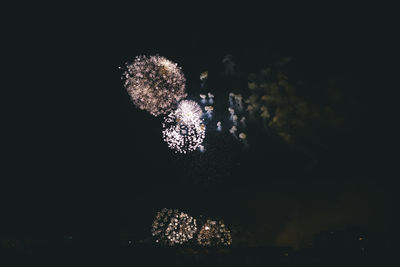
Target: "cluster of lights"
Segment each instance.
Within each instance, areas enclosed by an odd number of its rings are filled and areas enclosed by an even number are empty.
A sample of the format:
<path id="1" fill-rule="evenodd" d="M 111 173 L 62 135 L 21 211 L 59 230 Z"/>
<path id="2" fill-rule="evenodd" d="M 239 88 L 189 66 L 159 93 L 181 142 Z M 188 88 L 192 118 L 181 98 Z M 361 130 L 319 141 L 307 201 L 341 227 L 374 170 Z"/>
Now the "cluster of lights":
<path id="1" fill-rule="evenodd" d="M 164 208 L 159 213 L 158 211 L 152 225 L 152 235 L 156 238 L 156 242 L 170 245 L 181 244 L 193 238 L 193 237 L 197 231 L 197 227 L 196 220 L 191 216 L 176 209 L 173 210 Z"/>
<path id="2" fill-rule="evenodd" d="M 231 232 L 229 231 L 223 221 L 215 221 L 208 219 L 202 226 L 198 232 L 196 220 L 191 216 L 176 209 L 169 209 L 165 208 L 156 213 L 156 216 L 153 222 L 151 231 L 153 236 L 156 238 L 156 242 L 166 245 L 171 245 L 182 244 L 192 239 L 197 233 L 197 243 L 204 246 L 228 246 L 232 244 Z"/>
<path id="3" fill-rule="evenodd" d="M 202 120 L 202 109 L 195 101 L 187 100 L 182 100 L 178 105 L 177 109 L 164 118 L 164 122 L 162 124 L 163 130 L 162 132 L 164 141 L 168 144 L 168 147 L 180 153 L 187 153 L 195 150 L 201 145 L 205 137 L 205 126 Z"/>
<path id="4" fill-rule="evenodd" d="M 185 84 L 186 80 L 180 67 L 176 64 L 161 56 L 137 56 L 132 64 L 126 64 L 126 69 L 123 74 L 124 85 L 134 104 L 139 108 L 147 111 L 154 116 L 158 116 L 169 112 L 175 107 L 176 103 L 187 96 L 185 92 Z"/>
<path id="5" fill-rule="evenodd" d="M 231 245 L 232 241 L 231 235 L 229 230 L 228 230 L 223 222 L 224 221 L 219 221 L 207 220 L 206 222 L 201 228 L 198 234 L 197 238 L 198 244 L 205 246 L 210 246 Z"/>

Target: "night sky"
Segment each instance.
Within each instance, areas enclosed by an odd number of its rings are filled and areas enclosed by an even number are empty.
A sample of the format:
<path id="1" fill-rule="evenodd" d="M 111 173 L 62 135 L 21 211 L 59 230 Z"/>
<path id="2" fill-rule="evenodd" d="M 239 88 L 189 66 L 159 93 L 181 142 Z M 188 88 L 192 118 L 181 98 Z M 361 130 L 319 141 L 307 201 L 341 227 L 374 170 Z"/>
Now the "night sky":
<path id="1" fill-rule="evenodd" d="M 227 224 L 246 229 L 254 244 L 301 247 L 306 238 L 327 229 L 358 227 L 388 243 L 394 209 L 392 181 L 382 155 L 385 150 L 383 128 L 385 120 L 379 112 L 384 105 L 377 100 L 376 78 L 380 63 L 377 30 L 351 10 L 339 16 L 334 12 L 318 12 L 312 17 L 290 12 L 252 19 L 244 19 L 245 15 L 217 19 L 215 23 L 205 19 L 205 8 L 195 16 L 190 12 L 155 22 L 146 16 L 130 19 L 128 11 L 119 8 L 106 11 L 77 12 L 75 19 L 69 18 L 68 12 L 56 12 L 32 25 L 24 23 L 16 25 L 25 34 L 11 33 L 19 42 L 10 50 L 15 57 L 10 66 L 10 92 L 17 102 L 8 108 L 9 136 L 5 145 L 7 177 L 10 185 L 5 186 L 2 235 L 52 237 L 72 232 L 81 246 L 93 243 L 110 244 L 118 243 L 119 235 L 129 235 L 139 239 L 149 238 L 154 213 L 162 208 L 178 208 L 196 216 L 202 215 L 225 220 Z M 215 101 L 227 101 L 229 92 L 235 90 L 246 92 L 248 74 L 272 66 L 283 57 L 291 57 L 286 69 L 290 81 L 303 83 L 301 94 L 308 101 L 322 106 L 327 97 L 322 90 L 331 84 L 338 96 L 337 107 L 345 123 L 335 127 L 313 124 L 312 131 L 301 133 L 304 138 L 294 144 L 288 144 L 275 135 L 255 134 L 247 151 L 229 138 L 215 136 L 210 142 L 214 148 L 202 154 L 175 155 L 161 138 L 161 118 L 156 118 L 134 107 L 123 85 L 120 68 L 141 54 L 148 55 L 160 54 L 181 66 L 187 80 L 188 95 L 199 96 L 200 72 L 209 71 L 208 87 L 216 96 Z M 223 58 L 230 53 L 238 69 L 237 74 L 231 77 L 224 76 Z"/>

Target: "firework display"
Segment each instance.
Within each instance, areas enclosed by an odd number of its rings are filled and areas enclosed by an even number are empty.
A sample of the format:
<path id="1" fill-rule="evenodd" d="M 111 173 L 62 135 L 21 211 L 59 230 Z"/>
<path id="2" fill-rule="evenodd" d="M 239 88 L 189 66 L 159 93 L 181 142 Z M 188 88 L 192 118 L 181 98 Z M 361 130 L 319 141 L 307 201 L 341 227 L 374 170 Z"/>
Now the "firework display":
<path id="1" fill-rule="evenodd" d="M 163 129 L 162 133 L 164 141 L 168 143 L 168 147 L 180 153 L 187 153 L 195 150 L 201 145 L 205 136 L 205 126 L 201 118 L 203 114 L 201 107 L 194 101 L 188 100 L 183 100 L 178 105 L 177 109 L 164 118 L 164 122 L 162 123 Z"/>
<path id="2" fill-rule="evenodd" d="M 185 88 L 185 84 L 186 80 L 180 67 L 176 64 L 161 56 L 137 56 L 132 64 L 126 64 L 126 69 L 123 74 L 124 85 L 134 104 L 139 108 L 147 111 L 154 116 L 158 116 L 162 114 L 166 114 L 174 108 L 177 102 L 186 97 Z"/>
<path id="3" fill-rule="evenodd" d="M 180 211 L 176 209 L 173 210 L 164 208 L 159 213 L 158 211 L 152 225 L 152 235 L 156 238 L 156 242 L 168 245 L 182 244 L 193 238 L 193 237 L 197 231 L 196 219 L 187 214 Z"/>
<path id="4" fill-rule="evenodd" d="M 208 246 L 231 245 L 232 241 L 231 235 L 229 230 L 228 230 L 223 222 L 224 221 L 219 221 L 207 220 L 201 228 L 198 234 L 197 240 L 199 245 Z"/>

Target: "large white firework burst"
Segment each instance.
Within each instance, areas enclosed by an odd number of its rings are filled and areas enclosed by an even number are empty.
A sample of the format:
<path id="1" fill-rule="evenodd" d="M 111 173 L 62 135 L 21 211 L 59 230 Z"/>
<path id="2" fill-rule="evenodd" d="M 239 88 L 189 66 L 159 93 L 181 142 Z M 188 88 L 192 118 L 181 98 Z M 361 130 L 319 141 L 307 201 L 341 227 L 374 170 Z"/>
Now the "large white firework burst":
<path id="1" fill-rule="evenodd" d="M 227 228 L 223 221 L 219 221 L 207 220 L 203 225 L 200 230 L 197 237 L 198 244 L 205 246 L 214 246 L 227 245 L 231 245 L 232 241 L 231 235 L 229 230 Z"/>
<path id="2" fill-rule="evenodd" d="M 159 213 L 158 211 L 152 225 L 152 235 L 156 237 L 156 241 L 165 244 L 169 245 L 182 244 L 192 239 L 194 235 L 197 231 L 196 219 L 187 214 L 180 211 L 176 209 L 173 210 L 164 208 Z"/>
<path id="3" fill-rule="evenodd" d="M 176 64 L 163 57 L 156 55 L 158 56 L 137 56 L 132 64 L 126 64 L 126 69 L 123 74 L 122 78 L 125 80 L 124 85 L 134 104 L 139 108 L 147 111 L 154 116 L 156 116 L 170 112 L 175 106 L 177 102 L 186 97 L 185 88 L 185 84 L 186 80 L 180 67 Z"/>
<path id="4" fill-rule="evenodd" d="M 192 151 L 201 145 L 205 137 L 205 125 L 204 125 L 201 117 L 202 113 L 201 107 L 194 101 L 188 100 L 183 100 L 178 105 L 177 109 L 164 118 L 164 122 L 162 123 L 163 129 L 163 138 L 170 148 L 180 153 L 187 153 Z"/>

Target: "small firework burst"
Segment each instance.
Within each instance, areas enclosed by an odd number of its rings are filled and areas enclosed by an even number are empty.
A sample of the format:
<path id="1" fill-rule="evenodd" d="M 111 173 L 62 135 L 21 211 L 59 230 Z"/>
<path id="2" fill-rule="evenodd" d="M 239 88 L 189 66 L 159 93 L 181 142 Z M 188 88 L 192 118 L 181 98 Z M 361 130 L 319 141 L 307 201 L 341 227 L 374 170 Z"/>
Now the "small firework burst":
<path id="1" fill-rule="evenodd" d="M 223 221 L 219 221 L 207 220 L 201 228 L 198 234 L 197 240 L 199 245 L 208 246 L 231 245 L 232 241 L 231 235 L 229 230 L 227 229 L 225 223 L 224 225 Z"/>
<path id="2" fill-rule="evenodd" d="M 126 64 L 126 68 L 121 79 L 125 80 L 124 85 L 134 104 L 139 108 L 147 111 L 154 116 L 158 116 L 170 112 L 175 106 L 177 102 L 186 97 L 185 88 L 185 84 L 186 80 L 180 67 L 176 64 L 163 57 L 157 56 L 137 56 L 132 64 Z"/>
<path id="3" fill-rule="evenodd" d="M 163 129 L 163 138 L 170 148 L 180 153 L 187 153 L 193 151 L 201 145 L 205 137 L 205 126 L 202 121 L 201 117 L 203 113 L 200 106 L 196 102 L 188 100 L 182 100 L 179 104 L 177 109 L 164 118 L 164 122 L 162 123 Z"/>
<path id="4" fill-rule="evenodd" d="M 196 219 L 187 214 L 180 211 L 176 209 L 173 210 L 164 208 L 159 213 L 158 211 L 152 225 L 152 235 L 156 238 L 156 242 L 168 245 L 182 244 L 192 239 L 197 231 Z"/>

